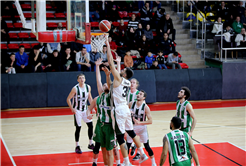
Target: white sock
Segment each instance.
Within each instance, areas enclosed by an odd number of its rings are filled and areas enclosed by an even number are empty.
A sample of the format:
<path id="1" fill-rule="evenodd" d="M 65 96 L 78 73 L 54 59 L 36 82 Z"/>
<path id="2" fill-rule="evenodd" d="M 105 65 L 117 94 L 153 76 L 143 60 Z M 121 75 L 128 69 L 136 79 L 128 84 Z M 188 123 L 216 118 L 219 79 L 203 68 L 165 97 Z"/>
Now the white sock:
<path id="1" fill-rule="evenodd" d="M 133 143 L 132 142 L 131 147 L 134 147 L 136 145 Z"/>
<path id="2" fill-rule="evenodd" d="M 125 165 L 128 165 L 130 163 L 129 158 L 130 157 L 125 157 L 127 158 L 124 158 Z"/>
<path id="3" fill-rule="evenodd" d="M 76 147 L 79 146 L 79 142 L 76 142 Z"/>
<path id="4" fill-rule="evenodd" d="M 145 154 L 142 147 L 141 147 L 137 149 L 139 150 L 137 151 L 139 151 L 141 156 Z"/>
<path id="5" fill-rule="evenodd" d="M 93 140 L 89 140 L 89 143 L 90 145 L 93 144 Z"/>
<path id="6" fill-rule="evenodd" d="M 120 160 L 116 160 L 116 165 L 120 164 Z"/>
<path id="7" fill-rule="evenodd" d="M 93 163 L 97 163 L 98 157 L 97 159 L 93 159 Z"/>
<path id="8" fill-rule="evenodd" d="M 194 166 L 194 163 L 192 163 L 191 166 Z"/>
<path id="9" fill-rule="evenodd" d="M 155 162 L 155 158 L 154 157 L 152 158 L 151 159 L 153 165 Z"/>

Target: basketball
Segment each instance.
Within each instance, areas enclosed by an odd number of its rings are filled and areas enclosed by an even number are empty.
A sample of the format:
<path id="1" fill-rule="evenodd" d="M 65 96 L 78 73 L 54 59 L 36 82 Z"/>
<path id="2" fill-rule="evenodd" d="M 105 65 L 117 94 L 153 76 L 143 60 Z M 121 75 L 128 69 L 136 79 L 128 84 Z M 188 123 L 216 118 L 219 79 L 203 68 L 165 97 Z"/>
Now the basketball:
<path id="1" fill-rule="evenodd" d="M 108 32 L 111 28 L 111 23 L 107 20 L 102 20 L 99 24 L 99 29 L 103 32 Z"/>

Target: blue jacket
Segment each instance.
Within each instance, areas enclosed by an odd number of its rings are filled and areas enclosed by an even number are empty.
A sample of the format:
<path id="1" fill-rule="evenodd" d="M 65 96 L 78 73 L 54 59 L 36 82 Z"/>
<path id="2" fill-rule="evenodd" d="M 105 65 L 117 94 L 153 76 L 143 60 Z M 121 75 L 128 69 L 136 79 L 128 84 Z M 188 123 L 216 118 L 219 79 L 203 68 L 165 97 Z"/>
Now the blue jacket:
<path id="1" fill-rule="evenodd" d="M 93 53 L 94 52 L 89 52 L 90 56 L 90 62 L 94 64 L 95 64 L 95 61 L 98 61 L 96 60 L 100 58 L 100 56 L 99 52 Z"/>
<path id="2" fill-rule="evenodd" d="M 20 56 L 20 53 L 18 51 L 15 55 L 16 61 L 16 65 L 19 66 L 23 65 L 27 66 L 28 64 L 28 57 L 29 57 L 24 51 L 22 56 L 21 54 Z"/>
<path id="3" fill-rule="evenodd" d="M 153 64 L 152 63 L 154 60 L 153 54 L 152 53 L 151 57 L 147 56 L 145 58 L 145 63 L 149 64 Z"/>

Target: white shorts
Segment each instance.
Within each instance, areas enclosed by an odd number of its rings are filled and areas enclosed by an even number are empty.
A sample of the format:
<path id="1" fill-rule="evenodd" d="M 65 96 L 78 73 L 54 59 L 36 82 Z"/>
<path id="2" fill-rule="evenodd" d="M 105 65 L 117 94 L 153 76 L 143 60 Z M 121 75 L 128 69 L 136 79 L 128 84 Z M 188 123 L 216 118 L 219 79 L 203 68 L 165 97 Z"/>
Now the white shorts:
<path id="1" fill-rule="evenodd" d="M 74 122 L 75 126 L 77 126 L 81 127 L 81 124 L 82 118 L 85 123 L 93 122 L 92 121 L 92 120 L 87 119 L 86 110 L 82 111 L 76 110 L 76 114 L 74 114 Z"/>
<path id="2" fill-rule="evenodd" d="M 140 142 L 143 143 L 147 143 L 149 138 L 148 137 L 147 126 L 145 125 L 134 125 L 133 127 L 134 131 L 136 134 L 137 135 L 140 137 Z M 131 143 L 133 142 L 132 138 L 128 135 L 127 136 L 127 143 Z"/>
<path id="3" fill-rule="evenodd" d="M 133 130 L 133 125 L 131 115 L 131 113 L 128 106 L 126 105 L 122 105 L 117 107 L 112 112 L 112 120 L 113 128 L 115 131 L 116 135 L 123 134 L 124 134 L 126 130 Z"/>

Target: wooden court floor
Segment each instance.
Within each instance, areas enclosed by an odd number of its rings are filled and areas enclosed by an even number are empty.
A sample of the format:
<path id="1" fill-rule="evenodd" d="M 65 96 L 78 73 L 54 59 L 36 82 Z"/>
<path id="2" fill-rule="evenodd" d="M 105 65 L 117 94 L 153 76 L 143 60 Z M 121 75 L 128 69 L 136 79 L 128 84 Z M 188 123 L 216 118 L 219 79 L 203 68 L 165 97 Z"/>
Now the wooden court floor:
<path id="1" fill-rule="evenodd" d="M 72 115 L 61 115 L 57 116 L 46 116 L 32 117 L 10 118 L 1 118 L 1 133 L 12 156 L 59 153 L 74 152 L 75 145 L 74 134 L 75 129 Z M 204 108 L 194 109 L 198 120 L 192 137 L 202 143 L 208 143 L 229 142 L 244 150 L 246 149 L 245 128 L 246 123 L 245 119 L 246 111 L 245 106 L 211 108 Z M 164 111 L 160 110 L 152 110 L 153 124 L 148 126 L 148 133 L 151 147 L 157 147 L 162 146 L 162 140 L 164 135 L 170 131 L 169 126 L 171 118 L 175 115 L 175 110 L 166 110 L 163 108 Z M 86 124 L 83 123 L 80 136 L 80 143 L 82 151 L 88 151 L 87 147 L 88 143 L 87 128 Z M 96 117 L 93 118 L 94 128 L 96 123 Z M 39 112 L 43 110 L 35 110 Z"/>

